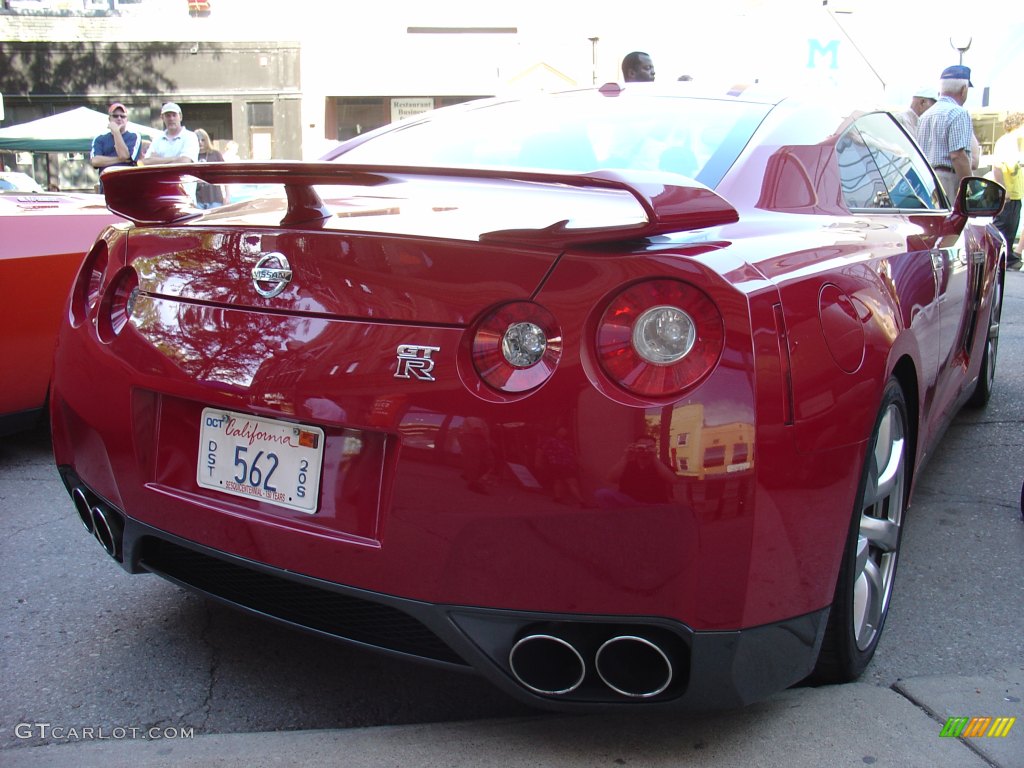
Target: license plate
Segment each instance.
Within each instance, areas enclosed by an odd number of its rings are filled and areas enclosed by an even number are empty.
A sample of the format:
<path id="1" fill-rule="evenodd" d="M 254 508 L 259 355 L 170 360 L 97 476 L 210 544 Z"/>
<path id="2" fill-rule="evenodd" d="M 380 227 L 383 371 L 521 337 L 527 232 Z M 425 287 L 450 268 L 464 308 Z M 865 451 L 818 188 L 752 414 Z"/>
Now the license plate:
<path id="1" fill-rule="evenodd" d="M 206 407 L 202 412 L 197 477 L 199 486 L 310 514 L 317 512 L 324 439 L 324 432 L 320 428 Z"/>

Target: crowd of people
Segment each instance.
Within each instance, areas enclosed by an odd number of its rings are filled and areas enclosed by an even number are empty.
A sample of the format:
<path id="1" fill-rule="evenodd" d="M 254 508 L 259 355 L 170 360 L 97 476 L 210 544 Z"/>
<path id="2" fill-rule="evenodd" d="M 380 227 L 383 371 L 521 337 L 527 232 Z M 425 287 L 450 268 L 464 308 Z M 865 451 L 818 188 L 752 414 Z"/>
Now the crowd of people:
<path id="1" fill-rule="evenodd" d="M 202 128 L 192 131 L 184 126 L 182 108 L 176 102 L 167 102 L 160 108 L 164 130 L 147 144 L 138 134 L 128 130 L 128 110 L 121 102 L 113 102 L 108 109 L 108 130 L 94 137 L 90 155 L 90 164 L 101 172 L 100 187 L 102 192 L 102 172 L 106 169 L 119 166 L 148 166 L 175 163 L 224 162 L 225 158 L 221 152 L 215 149 L 209 133 Z M 221 206 L 227 201 L 225 187 L 201 182 L 194 189 L 196 207 L 207 209 Z"/>
<path id="2" fill-rule="evenodd" d="M 955 199 L 962 180 L 976 173 L 980 162 L 980 145 L 975 135 L 970 113 L 964 106 L 972 87 L 970 67 L 955 64 L 942 71 L 936 98 L 932 99 L 932 93 L 918 92 L 912 101 L 909 113 L 917 113 L 916 126 L 911 132 L 917 140 L 926 158 L 934 169 L 949 200 Z M 1021 161 L 1024 157 L 1024 134 L 1021 129 L 1024 117 L 1021 113 L 1010 113 L 1004 122 L 1005 133 L 996 143 L 993 154 L 992 175 L 1007 191 L 1004 207 L 992 223 L 1003 235 L 1007 244 L 1007 266 L 1011 269 L 1020 269 L 1022 262 L 1020 250 L 1016 243 L 1020 220 L 1023 179 L 1020 174 Z M 909 115 L 904 113 L 903 118 L 909 120 Z"/>

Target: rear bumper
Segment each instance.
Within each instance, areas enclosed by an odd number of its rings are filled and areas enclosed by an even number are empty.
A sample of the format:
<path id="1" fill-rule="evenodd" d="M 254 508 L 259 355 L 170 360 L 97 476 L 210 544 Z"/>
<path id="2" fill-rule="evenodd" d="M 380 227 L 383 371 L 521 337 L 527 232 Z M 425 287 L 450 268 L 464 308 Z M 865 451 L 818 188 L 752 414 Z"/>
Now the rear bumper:
<path id="1" fill-rule="evenodd" d="M 654 617 L 525 612 L 427 603 L 359 589 L 273 567 L 197 544 L 133 519 L 88 488 L 69 467 L 62 466 L 60 474 L 87 527 L 127 572 L 153 572 L 179 585 L 262 618 L 369 649 L 454 670 L 475 671 L 517 699 L 537 707 L 562 710 L 605 710 L 633 706 L 703 710 L 739 707 L 764 698 L 803 679 L 810 672 L 817 657 L 828 616 L 828 608 L 771 624 L 735 631 L 694 631 L 678 621 Z M 668 670 L 664 683 L 641 692 L 619 684 L 610 667 L 609 643 L 644 651 L 657 649 L 655 674 Z M 539 661 L 514 656 L 512 650 L 537 637 L 537 648 L 553 650 L 553 656 Z M 566 653 L 580 673 L 570 670 L 571 690 L 554 682 L 566 671 L 558 666 L 559 653 Z M 627 666 L 643 657 L 626 658 Z"/>
<path id="2" fill-rule="evenodd" d="M 44 413 L 42 407 L 34 409 L 4 414 L 0 415 L 0 436 L 4 436 L 13 434 L 33 428 L 41 421 Z"/>

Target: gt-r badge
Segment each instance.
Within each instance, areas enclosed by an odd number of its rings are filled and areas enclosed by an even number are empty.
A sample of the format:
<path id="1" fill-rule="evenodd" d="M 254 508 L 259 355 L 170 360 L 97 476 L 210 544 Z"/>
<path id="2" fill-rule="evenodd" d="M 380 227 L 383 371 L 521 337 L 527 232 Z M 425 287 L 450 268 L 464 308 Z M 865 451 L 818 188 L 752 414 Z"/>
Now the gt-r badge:
<path id="1" fill-rule="evenodd" d="M 278 295 L 285 289 L 292 279 L 292 271 L 286 257 L 278 252 L 270 252 L 262 255 L 257 262 L 251 274 L 255 289 L 260 295 L 266 298 L 272 298 Z"/>
<path id="2" fill-rule="evenodd" d="M 407 379 L 414 378 L 426 381 L 436 381 L 432 373 L 436 361 L 432 360 L 432 354 L 440 350 L 440 347 L 403 344 L 397 347 L 397 367 L 394 377 Z"/>

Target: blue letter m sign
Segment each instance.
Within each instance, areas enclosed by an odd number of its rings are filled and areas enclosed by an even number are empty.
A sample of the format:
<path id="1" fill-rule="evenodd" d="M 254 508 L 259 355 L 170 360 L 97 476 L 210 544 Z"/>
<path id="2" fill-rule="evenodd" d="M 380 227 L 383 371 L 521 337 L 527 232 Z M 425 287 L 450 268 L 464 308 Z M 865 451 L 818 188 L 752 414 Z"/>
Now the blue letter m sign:
<path id="1" fill-rule="evenodd" d="M 838 69 L 838 56 L 839 40 L 831 40 L 826 44 L 822 44 L 818 39 L 809 39 L 809 54 L 807 67 L 812 69 L 818 66 L 817 61 L 819 57 L 826 56 L 831 56 L 831 63 L 829 68 L 834 69 Z"/>

